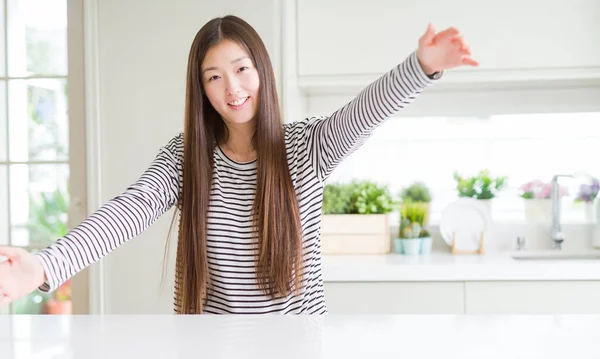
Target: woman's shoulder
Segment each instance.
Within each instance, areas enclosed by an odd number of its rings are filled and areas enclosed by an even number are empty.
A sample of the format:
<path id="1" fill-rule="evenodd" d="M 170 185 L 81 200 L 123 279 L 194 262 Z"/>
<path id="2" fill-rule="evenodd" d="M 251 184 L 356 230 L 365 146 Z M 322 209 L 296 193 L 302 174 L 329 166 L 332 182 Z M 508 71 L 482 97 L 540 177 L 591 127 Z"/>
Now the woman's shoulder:
<path id="1" fill-rule="evenodd" d="M 169 140 L 165 146 L 167 149 L 172 150 L 176 150 L 180 148 L 183 149 L 184 132 L 179 132 L 169 139 Z"/>
<path id="2" fill-rule="evenodd" d="M 171 137 L 161 148 L 161 152 L 166 152 L 173 156 L 177 160 L 181 160 L 183 155 L 184 147 L 184 133 L 180 132 Z"/>

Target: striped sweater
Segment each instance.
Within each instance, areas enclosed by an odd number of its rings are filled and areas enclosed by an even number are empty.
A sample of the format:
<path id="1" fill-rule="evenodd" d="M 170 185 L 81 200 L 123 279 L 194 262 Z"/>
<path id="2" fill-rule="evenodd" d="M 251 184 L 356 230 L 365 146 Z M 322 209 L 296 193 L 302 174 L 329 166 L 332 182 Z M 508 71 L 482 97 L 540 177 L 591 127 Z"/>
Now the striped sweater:
<path id="1" fill-rule="evenodd" d="M 256 161 L 239 163 L 227 157 L 217 145 L 215 148 L 207 233 L 207 248 L 211 285 L 204 311 L 211 314 L 263 314 L 270 313 L 293 314 L 327 314 L 321 266 L 320 233 L 323 187 L 328 177 L 341 161 L 360 147 L 375 129 L 394 113 L 411 103 L 425 88 L 435 82 L 423 72 L 414 51 L 401 63 L 369 85 L 353 100 L 329 116 L 312 117 L 284 125 L 288 164 L 298 200 L 303 232 L 303 291 L 273 300 L 260 291 L 255 279 L 256 237 L 250 234 L 251 214 L 256 178 Z M 122 193 L 106 203 L 83 222 L 53 244 L 37 253 L 48 279 L 39 289 L 45 292 L 53 291 L 69 278 L 141 233 L 177 203 L 182 189 L 183 135 L 179 133 L 160 149 L 156 157 L 140 178 Z M 180 309 L 175 302 L 175 313 Z"/>

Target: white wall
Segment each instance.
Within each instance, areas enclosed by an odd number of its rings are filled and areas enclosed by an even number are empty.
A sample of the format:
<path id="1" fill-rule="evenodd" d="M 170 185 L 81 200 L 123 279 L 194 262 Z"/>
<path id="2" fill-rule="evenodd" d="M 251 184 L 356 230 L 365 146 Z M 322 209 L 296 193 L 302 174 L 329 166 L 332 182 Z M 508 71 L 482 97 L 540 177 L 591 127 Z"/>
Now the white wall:
<path id="1" fill-rule="evenodd" d="M 234 14 L 242 17 L 255 27 L 265 42 L 277 72 L 279 68 L 280 5 L 277 0 L 252 0 L 244 1 L 228 0 L 212 1 L 180 0 L 176 1 L 118 0 L 98 0 L 99 76 L 100 87 L 99 96 L 102 168 L 101 189 L 104 202 L 117 195 L 138 178 L 163 145 L 173 136 L 183 130 L 183 119 L 186 69 L 189 48 L 197 31 L 211 18 L 228 14 Z M 172 212 L 169 212 L 141 236 L 126 244 L 104 258 L 105 302 L 106 313 L 172 313 L 172 275 L 168 276 L 167 286 L 162 291 L 159 287 L 163 262 L 164 247 Z M 172 245 L 169 274 L 172 274 L 174 247 Z"/>

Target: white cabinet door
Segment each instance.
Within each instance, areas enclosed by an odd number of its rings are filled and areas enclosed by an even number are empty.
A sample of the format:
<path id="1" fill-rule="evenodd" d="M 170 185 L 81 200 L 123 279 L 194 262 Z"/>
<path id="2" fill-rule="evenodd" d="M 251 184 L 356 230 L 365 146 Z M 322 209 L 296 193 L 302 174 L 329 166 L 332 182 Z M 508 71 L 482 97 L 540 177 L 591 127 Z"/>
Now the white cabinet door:
<path id="1" fill-rule="evenodd" d="M 467 282 L 465 286 L 466 314 L 600 314 L 600 282 L 596 281 L 512 281 L 505 282 L 497 281 L 489 282 Z"/>
<path id="2" fill-rule="evenodd" d="M 327 305 L 329 313 L 336 314 L 462 314 L 464 310 L 464 282 L 326 282 L 324 286 Z"/>
<path id="3" fill-rule="evenodd" d="M 457 71 L 462 72 L 460 79 L 520 79 L 524 77 L 549 78 L 576 76 L 595 76 L 600 68 L 600 25 L 600 1 L 594 0 L 549 1 L 545 0 L 523 0 L 485 1 L 461 0 L 450 1 L 438 0 L 371 0 L 341 4 L 338 0 L 297 0 L 298 18 L 298 71 L 300 77 L 344 77 L 362 75 L 381 74 L 400 62 L 417 47 L 417 42 L 430 20 L 439 31 L 449 26 L 456 26 L 464 35 L 481 64 L 478 69 L 464 68 L 455 70 L 448 78 L 455 76 Z"/>

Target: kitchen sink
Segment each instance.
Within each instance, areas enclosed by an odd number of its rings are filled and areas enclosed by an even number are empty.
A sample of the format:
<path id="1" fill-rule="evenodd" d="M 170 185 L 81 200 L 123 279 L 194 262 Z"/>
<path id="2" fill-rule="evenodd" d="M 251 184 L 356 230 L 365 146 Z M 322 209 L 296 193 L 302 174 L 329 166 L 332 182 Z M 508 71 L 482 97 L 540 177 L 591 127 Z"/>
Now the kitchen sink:
<path id="1" fill-rule="evenodd" d="M 600 260 L 600 251 L 578 251 L 580 252 L 566 251 L 553 250 L 543 251 L 530 251 L 524 250 L 512 253 L 511 257 L 516 260 Z"/>

